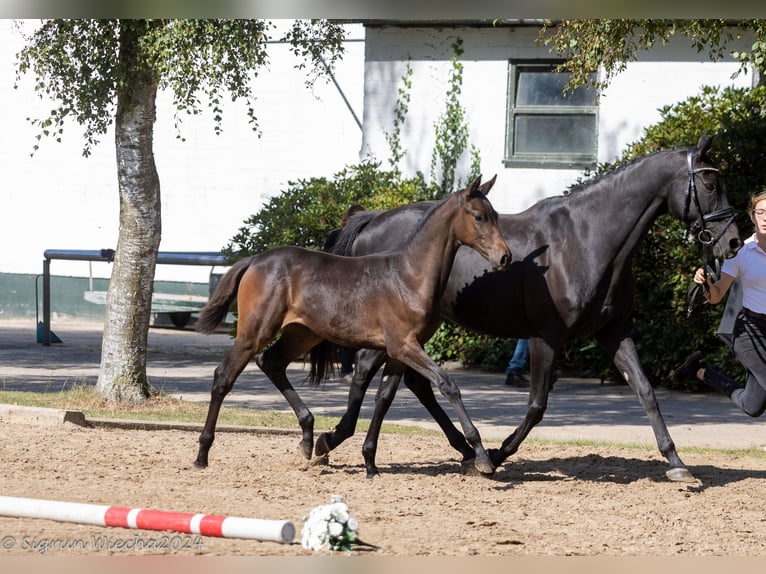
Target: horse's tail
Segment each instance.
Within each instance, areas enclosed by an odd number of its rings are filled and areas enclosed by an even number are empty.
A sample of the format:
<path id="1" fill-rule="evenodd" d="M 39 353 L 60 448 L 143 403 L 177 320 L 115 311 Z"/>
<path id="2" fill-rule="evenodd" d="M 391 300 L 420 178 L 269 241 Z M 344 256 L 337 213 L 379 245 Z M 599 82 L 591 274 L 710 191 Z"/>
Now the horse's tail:
<path id="1" fill-rule="evenodd" d="M 375 216 L 379 215 L 380 211 L 362 211 L 352 216 L 340 231 L 336 241 L 330 252 L 338 255 L 351 256 L 353 253 L 353 244 L 357 237 L 366 226 Z"/>
<path id="2" fill-rule="evenodd" d="M 234 264 L 223 276 L 218 283 L 214 292 L 200 313 L 195 326 L 196 331 L 207 334 L 212 333 L 224 320 L 232 303 L 236 298 L 239 284 L 244 273 L 248 269 L 252 258 L 246 258 Z"/>
<path id="3" fill-rule="evenodd" d="M 310 368 L 307 380 L 311 386 L 318 386 L 330 378 L 335 373 L 335 363 L 334 358 L 335 348 L 334 344 L 327 340 L 324 340 L 310 350 L 309 356 Z"/>

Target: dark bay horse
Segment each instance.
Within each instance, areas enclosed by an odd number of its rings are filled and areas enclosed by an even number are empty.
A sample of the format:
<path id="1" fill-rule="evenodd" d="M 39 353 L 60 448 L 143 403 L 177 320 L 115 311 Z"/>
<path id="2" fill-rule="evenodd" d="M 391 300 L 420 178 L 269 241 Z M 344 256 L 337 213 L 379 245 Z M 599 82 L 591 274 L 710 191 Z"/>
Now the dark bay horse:
<path id="1" fill-rule="evenodd" d="M 196 327 L 199 332 L 210 333 L 222 322 L 236 297 L 238 314 L 237 334 L 231 350 L 215 370 L 208 413 L 199 441 L 199 452 L 194 466 L 206 467 L 221 403 L 248 362 L 259 353 L 256 362 L 293 408 L 303 432 L 300 445 L 304 455 L 310 459 L 313 448 L 314 417 L 292 387 L 286 375 L 287 365 L 324 340 L 347 346 L 380 349 L 394 362 L 407 366 L 441 391 L 456 410 L 468 443 L 473 444 L 477 471 L 490 474 L 494 468 L 466 411 L 456 384 L 424 351 L 422 346 L 439 326 L 441 299 L 458 249 L 462 244 L 472 247 L 496 269 L 504 268 L 510 261 L 511 254 L 498 228 L 498 216 L 485 196 L 495 179 L 481 187 L 479 177 L 470 186 L 430 206 L 409 232 L 415 231 L 406 245 L 385 253 L 352 258 L 296 247 L 277 247 L 238 262 L 223 276 L 208 303 L 201 311 Z"/>
<path id="2" fill-rule="evenodd" d="M 521 213 L 500 216 L 500 228 L 514 255 L 514 263 L 504 271 L 494 272 L 470 250 L 459 250 L 443 299 L 442 310 L 444 316 L 473 331 L 501 337 L 530 338 L 530 393 L 527 413 L 521 425 L 496 449 L 489 451 L 493 465 L 498 466 L 517 450 L 532 428 L 542 420 L 546 408 L 555 359 L 569 339 L 592 335 L 607 351 L 646 411 L 660 451 L 671 462 L 667 475 L 672 481 L 694 480 L 677 453 L 657 403 L 655 393 L 642 368 L 630 332 L 629 323 L 635 288 L 631 267 L 632 258 L 653 222 L 662 212 L 688 223 L 702 242 L 712 246 L 715 256 L 734 256 L 741 243 L 718 171 L 707 156 L 711 141 L 704 135 L 694 148 L 663 151 L 645 156 L 574 188 L 565 195 L 544 199 Z M 360 255 L 390 248 L 405 239 L 407 231 L 428 208 L 427 204 L 415 204 L 380 213 L 368 212 L 352 219 L 337 244 L 347 254 Z M 386 359 L 384 352 L 364 350 L 357 355 L 357 367 L 350 392 L 347 411 L 333 432 L 322 434 L 317 441 L 316 455 L 323 456 L 353 434 L 362 399 L 371 379 Z M 378 474 L 374 459 L 380 425 L 393 397 L 399 380 L 396 373 L 382 377 L 371 425 L 363 449 L 368 476 Z M 431 389 L 414 374 L 404 380 L 444 430 L 450 442 L 468 460 L 473 454 L 435 399 Z"/>

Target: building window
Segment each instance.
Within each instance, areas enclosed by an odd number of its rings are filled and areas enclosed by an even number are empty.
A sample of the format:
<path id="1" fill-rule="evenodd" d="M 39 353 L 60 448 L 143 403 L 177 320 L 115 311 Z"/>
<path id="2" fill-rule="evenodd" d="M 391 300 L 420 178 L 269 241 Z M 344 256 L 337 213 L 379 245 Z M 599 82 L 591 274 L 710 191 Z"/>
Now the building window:
<path id="1" fill-rule="evenodd" d="M 509 66 L 509 111 L 508 115 L 505 164 L 510 166 L 580 168 L 593 166 L 597 159 L 597 133 L 598 109 L 595 100 L 596 92 L 588 85 L 563 94 L 570 75 L 566 72 L 554 72 L 557 62 L 521 62 L 511 62 Z"/>

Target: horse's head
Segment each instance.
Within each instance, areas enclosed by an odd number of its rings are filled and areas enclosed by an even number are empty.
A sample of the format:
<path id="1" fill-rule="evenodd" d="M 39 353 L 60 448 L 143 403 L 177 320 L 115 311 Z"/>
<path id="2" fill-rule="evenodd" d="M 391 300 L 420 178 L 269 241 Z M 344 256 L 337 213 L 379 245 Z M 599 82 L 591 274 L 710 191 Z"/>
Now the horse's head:
<path id="1" fill-rule="evenodd" d="M 486 196 L 496 181 L 496 176 L 484 184 L 480 184 L 481 175 L 476 180 L 463 190 L 457 192 L 459 204 L 459 213 L 454 227 L 457 239 L 462 243 L 475 249 L 492 264 L 494 269 L 502 269 L 511 263 L 512 255 L 498 227 L 498 215 Z"/>
<path id="2" fill-rule="evenodd" d="M 676 200 L 675 208 L 683 221 L 689 225 L 689 231 L 704 245 L 713 247 L 713 256 L 728 258 L 734 256 L 742 244 L 737 226 L 734 222 L 735 212 L 729 204 L 724 185 L 717 168 L 708 156 L 712 140 L 703 134 L 696 147 L 687 149 L 685 160 L 685 181 L 681 204 Z"/>

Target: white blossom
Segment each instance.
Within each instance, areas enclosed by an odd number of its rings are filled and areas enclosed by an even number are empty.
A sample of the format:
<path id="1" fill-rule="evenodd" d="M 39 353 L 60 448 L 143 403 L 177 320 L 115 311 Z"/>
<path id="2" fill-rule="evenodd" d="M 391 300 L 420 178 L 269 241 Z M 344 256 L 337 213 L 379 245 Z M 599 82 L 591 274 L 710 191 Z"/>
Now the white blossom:
<path id="1" fill-rule="evenodd" d="M 318 506 L 311 510 L 308 517 L 304 517 L 304 524 L 302 530 L 301 543 L 304 548 L 315 551 L 328 550 L 351 550 L 353 544 L 357 540 L 358 521 L 351 516 L 341 495 L 331 495 L 331 504 Z"/>

